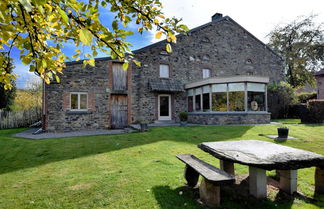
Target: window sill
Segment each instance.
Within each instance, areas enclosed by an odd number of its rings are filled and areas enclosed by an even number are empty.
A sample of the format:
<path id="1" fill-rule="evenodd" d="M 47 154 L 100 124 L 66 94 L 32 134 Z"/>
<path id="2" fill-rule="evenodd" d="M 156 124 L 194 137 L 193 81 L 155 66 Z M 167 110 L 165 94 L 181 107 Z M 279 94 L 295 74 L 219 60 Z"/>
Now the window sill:
<path id="1" fill-rule="evenodd" d="M 88 110 L 69 110 L 65 112 L 67 113 L 65 114 L 70 115 L 80 115 L 87 114 L 91 114 L 92 112 Z"/>

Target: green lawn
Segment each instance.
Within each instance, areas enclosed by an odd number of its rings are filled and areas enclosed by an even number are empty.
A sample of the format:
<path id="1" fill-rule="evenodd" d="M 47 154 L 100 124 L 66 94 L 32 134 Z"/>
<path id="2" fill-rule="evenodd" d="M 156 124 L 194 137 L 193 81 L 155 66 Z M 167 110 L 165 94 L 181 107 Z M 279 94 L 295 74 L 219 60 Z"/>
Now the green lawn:
<path id="1" fill-rule="evenodd" d="M 258 134 L 276 134 L 276 125 L 264 125 L 260 126 L 221 126 L 187 127 L 174 127 L 154 128 L 144 133 L 135 133 L 120 135 L 83 137 L 56 139 L 50 139 L 34 141 L 11 137 L 10 135 L 23 129 L 0 130 L 0 208 L 8 209 L 25 208 L 124 208 L 160 208 L 164 209 L 189 208 L 202 208 L 195 199 L 197 194 L 184 186 L 183 171 L 184 166 L 174 155 L 181 153 L 191 153 L 217 166 L 219 161 L 197 148 L 198 143 L 206 141 L 256 139 L 272 141 Z M 324 207 L 324 197 L 313 197 L 314 185 L 314 168 L 298 170 L 298 190 L 301 195 L 289 200 L 272 191 L 269 195 L 269 199 L 256 201 L 252 198 L 245 198 L 238 195 L 223 194 L 223 200 L 222 207 L 231 209 L 252 208 L 293 208 L 297 209 L 319 208 Z M 298 137 L 298 139 L 285 142 L 285 145 L 304 149 L 324 154 L 324 127 L 308 125 L 287 125 L 290 129 L 290 135 Z M 247 166 L 235 165 L 236 173 L 247 173 Z"/>

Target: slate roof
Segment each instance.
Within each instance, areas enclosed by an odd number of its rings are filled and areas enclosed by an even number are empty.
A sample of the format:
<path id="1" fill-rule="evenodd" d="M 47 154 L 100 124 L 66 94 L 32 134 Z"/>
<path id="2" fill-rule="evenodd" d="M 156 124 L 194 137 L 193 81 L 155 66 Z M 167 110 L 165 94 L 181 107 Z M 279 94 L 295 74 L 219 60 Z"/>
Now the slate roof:
<path id="1" fill-rule="evenodd" d="M 214 24 L 216 23 L 216 24 L 223 21 L 230 21 L 237 25 L 258 42 L 261 44 L 275 55 L 279 57 L 282 61 L 284 59 L 268 46 L 257 38 L 243 27 L 231 18 L 228 16 L 223 16 L 225 17 L 218 18 L 218 19 L 207 23 L 192 29 L 187 32 L 189 34 L 196 32 L 204 28 Z M 135 54 L 157 46 L 163 45 L 167 43 L 166 39 L 160 41 L 144 47 L 136 50 L 134 50 L 131 52 Z M 76 61 L 66 62 L 66 65 L 70 65 L 83 63 L 83 60 L 78 60 L 80 61 Z M 102 57 L 100 58 L 95 58 L 96 61 L 111 60 L 111 57 Z M 182 36 L 184 36 L 184 34 L 180 34 L 176 35 L 178 38 Z"/>
<path id="2" fill-rule="evenodd" d="M 181 81 L 170 79 L 159 78 L 155 78 L 153 79 L 149 79 L 149 88 L 151 91 L 166 92 L 183 92 L 184 90 L 184 86 L 181 82 Z"/>
<path id="3" fill-rule="evenodd" d="M 324 68 L 314 74 L 316 76 L 323 76 L 324 74 Z"/>

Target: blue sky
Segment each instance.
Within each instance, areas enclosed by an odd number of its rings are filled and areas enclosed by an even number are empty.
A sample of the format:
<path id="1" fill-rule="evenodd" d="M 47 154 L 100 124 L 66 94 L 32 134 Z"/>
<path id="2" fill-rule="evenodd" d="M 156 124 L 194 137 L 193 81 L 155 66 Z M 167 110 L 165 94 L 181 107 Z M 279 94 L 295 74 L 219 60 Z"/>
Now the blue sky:
<path id="1" fill-rule="evenodd" d="M 211 20 L 211 16 L 217 12 L 222 13 L 231 17 L 250 32 L 266 44 L 268 40 L 266 36 L 275 26 L 285 24 L 293 20 L 302 15 L 319 14 L 316 20 L 318 23 L 324 21 L 324 0 L 309 0 L 306 2 L 303 0 L 273 0 L 269 1 L 251 0 L 228 0 L 224 1 L 216 0 L 160 0 L 164 6 L 163 10 L 166 16 L 175 16 L 179 18 L 183 18 L 183 23 L 187 25 L 190 29 L 206 23 Z M 24 66 L 19 59 L 19 52 L 13 49 L 12 54 L 16 67 L 14 72 L 19 75 L 17 82 L 17 86 L 20 88 L 24 88 L 29 80 L 35 79 L 37 77 L 28 71 L 28 66 Z M 129 29 L 135 32 L 134 36 L 130 36 L 127 40 L 133 44 L 132 49 L 137 49 L 158 41 L 154 37 L 155 31 L 145 32 L 142 35 L 137 33 L 136 24 L 130 24 Z M 109 27 L 114 15 L 107 10 L 101 9 L 100 13 L 100 17 L 103 23 Z M 64 53 L 69 56 L 73 56 L 75 47 L 68 43 L 65 46 Z M 97 57 L 101 57 L 105 55 L 99 53 Z"/>

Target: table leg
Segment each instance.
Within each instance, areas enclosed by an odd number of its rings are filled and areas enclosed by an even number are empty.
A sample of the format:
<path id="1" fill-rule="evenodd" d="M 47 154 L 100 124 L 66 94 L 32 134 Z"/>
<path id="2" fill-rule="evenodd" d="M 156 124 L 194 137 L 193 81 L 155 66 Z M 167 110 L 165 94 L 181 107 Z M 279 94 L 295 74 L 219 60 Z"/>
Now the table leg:
<path id="1" fill-rule="evenodd" d="M 324 168 L 322 168 L 316 167 L 315 174 L 315 193 L 318 194 L 324 194 Z"/>
<path id="2" fill-rule="evenodd" d="M 210 207 L 216 207 L 220 205 L 220 187 L 215 185 L 214 185 L 204 178 L 203 177 L 199 187 L 199 193 L 201 201 Z"/>
<path id="3" fill-rule="evenodd" d="M 280 179 L 279 188 L 283 191 L 289 194 L 293 194 L 293 193 L 297 192 L 297 170 L 278 170 L 279 172 Z"/>
<path id="4" fill-rule="evenodd" d="M 232 162 L 221 160 L 220 161 L 220 169 L 225 171 L 226 172 L 235 176 L 234 163 Z"/>
<path id="5" fill-rule="evenodd" d="M 266 198 L 267 196 L 267 183 L 266 170 L 250 166 L 249 169 L 249 191 L 251 195 L 257 198 Z"/>

